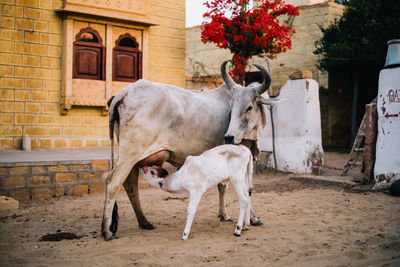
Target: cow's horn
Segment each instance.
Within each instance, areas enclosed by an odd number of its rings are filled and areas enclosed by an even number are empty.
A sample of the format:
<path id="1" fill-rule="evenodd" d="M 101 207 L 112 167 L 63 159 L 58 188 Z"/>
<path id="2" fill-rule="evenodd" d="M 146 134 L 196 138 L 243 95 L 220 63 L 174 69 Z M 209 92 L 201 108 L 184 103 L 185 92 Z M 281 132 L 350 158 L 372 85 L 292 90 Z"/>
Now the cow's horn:
<path id="1" fill-rule="evenodd" d="M 236 84 L 229 74 L 228 75 L 226 71 L 226 67 L 227 63 L 231 60 L 226 60 L 222 63 L 221 68 L 221 75 L 224 81 L 231 90 Z"/>
<path id="2" fill-rule="evenodd" d="M 255 87 L 254 89 L 258 91 L 260 95 L 264 93 L 269 87 L 271 83 L 271 77 L 268 71 L 262 66 L 258 64 L 254 63 L 253 64 L 254 66 L 259 69 L 263 76 L 263 83 L 260 85 Z"/>

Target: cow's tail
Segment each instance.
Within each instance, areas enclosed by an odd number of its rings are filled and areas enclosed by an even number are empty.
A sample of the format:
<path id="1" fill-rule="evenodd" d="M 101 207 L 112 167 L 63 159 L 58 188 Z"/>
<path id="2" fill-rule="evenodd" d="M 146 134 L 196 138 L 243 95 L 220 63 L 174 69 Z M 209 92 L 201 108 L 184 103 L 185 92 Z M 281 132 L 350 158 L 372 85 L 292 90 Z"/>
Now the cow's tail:
<path id="1" fill-rule="evenodd" d="M 248 160 L 246 174 L 246 180 L 248 191 L 250 197 L 253 189 L 253 157 L 250 151 L 248 151 Z"/>
<path id="2" fill-rule="evenodd" d="M 128 93 L 128 91 L 127 90 L 123 90 L 115 96 L 113 96 L 108 100 L 107 104 L 109 107 L 109 134 L 111 146 L 110 145 L 111 149 L 110 170 L 112 170 L 114 165 L 114 127 L 116 126 L 118 132 L 119 124 L 119 119 L 120 119 L 118 111 L 118 107 L 122 102 L 124 98 Z"/>

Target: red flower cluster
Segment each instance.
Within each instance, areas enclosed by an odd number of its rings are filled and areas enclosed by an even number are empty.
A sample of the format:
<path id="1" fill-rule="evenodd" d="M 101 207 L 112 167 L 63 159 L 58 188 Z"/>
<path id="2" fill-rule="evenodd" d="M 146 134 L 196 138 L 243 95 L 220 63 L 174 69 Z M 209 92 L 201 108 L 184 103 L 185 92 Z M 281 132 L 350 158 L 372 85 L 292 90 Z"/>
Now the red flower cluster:
<path id="1" fill-rule="evenodd" d="M 244 75 L 246 63 L 248 59 L 255 55 L 264 54 L 270 58 L 275 58 L 277 54 L 291 48 L 291 38 L 295 31 L 292 27 L 279 24 L 278 16 L 284 15 L 295 16 L 299 15 L 298 11 L 294 6 L 284 4 L 284 0 L 259 0 L 254 8 L 249 8 L 249 4 L 250 0 L 209 0 L 204 5 L 210 10 L 203 15 L 205 21 L 202 25 L 201 39 L 203 43 L 214 43 L 220 48 L 228 49 L 234 54 L 233 61 L 236 68 L 232 71 L 234 75 Z"/>

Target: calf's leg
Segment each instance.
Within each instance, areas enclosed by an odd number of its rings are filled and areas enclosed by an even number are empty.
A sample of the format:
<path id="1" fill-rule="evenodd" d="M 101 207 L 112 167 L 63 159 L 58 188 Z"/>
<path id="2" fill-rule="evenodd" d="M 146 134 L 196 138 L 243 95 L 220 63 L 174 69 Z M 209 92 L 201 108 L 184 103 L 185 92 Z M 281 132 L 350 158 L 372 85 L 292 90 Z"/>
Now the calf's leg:
<path id="1" fill-rule="evenodd" d="M 241 231 L 243 227 L 243 222 L 245 218 L 246 220 L 246 224 L 249 223 L 250 217 L 250 208 L 249 195 L 247 190 L 247 186 L 241 180 L 239 176 L 239 178 L 233 177 L 231 177 L 231 183 L 233 184 L 234 188 L 239 200 L 240 209 L 237 224 L 235 230 L 234 235 L 238 237 L 241 235 Z"/>
<path id="2" fill-rule="evenodd" d="M 183 233 L 182 240 L 187 240 L 188 236 L 189 236 L 192 223 L 199 204 L 202 194 L 198 193 L 194 193 L 190 192 L 190 198 L 187 212 L 188 212 L 186 225 Z"/>
<path id="3" fill-rule="evenodd" d="M 218 216 L 221 222 L 222 221 L 226 221 L 230 222 L 234 221 L 228 216 L 226 209 L 225 200 L 225 194 L 227 186 L 227 183 L 225 184 L 218 183 L 219 199 L 219 212 Z"/>
<path id="4" fill-rule="evenodd" d="M 243 226 L 243 222 L 245 215 L 246 211 L 248 208 L 248 203 L 249 205 L 247 198 L 242 195 L 239 198 L 239 200 L 240 210 L 238 219 L 234 234 L 234 235 L 238 237 L 241 235 L 241 231 Z"/>

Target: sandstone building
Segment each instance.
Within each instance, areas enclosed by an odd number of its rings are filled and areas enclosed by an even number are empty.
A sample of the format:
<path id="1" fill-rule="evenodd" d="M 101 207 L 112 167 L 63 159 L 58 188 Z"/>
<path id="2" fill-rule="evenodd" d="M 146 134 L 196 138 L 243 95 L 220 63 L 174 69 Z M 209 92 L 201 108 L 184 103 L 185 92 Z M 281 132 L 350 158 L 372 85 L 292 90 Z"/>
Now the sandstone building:
<path id="1" fill-rule="evenodd" d="M 85 0 L 2 0 L 0 8 L 1 15 L 0 42 L 0 150 L 20 149 L 22 136 L 30 135 L 32 148 L 74 148 L 108 146 L 108 122 L 106 102 L 113 95 L 127 85 L 139 78 L 144 78 L 157 82 L 162 82 L 184 87 L 185 59 L 185 0 Z"/>

